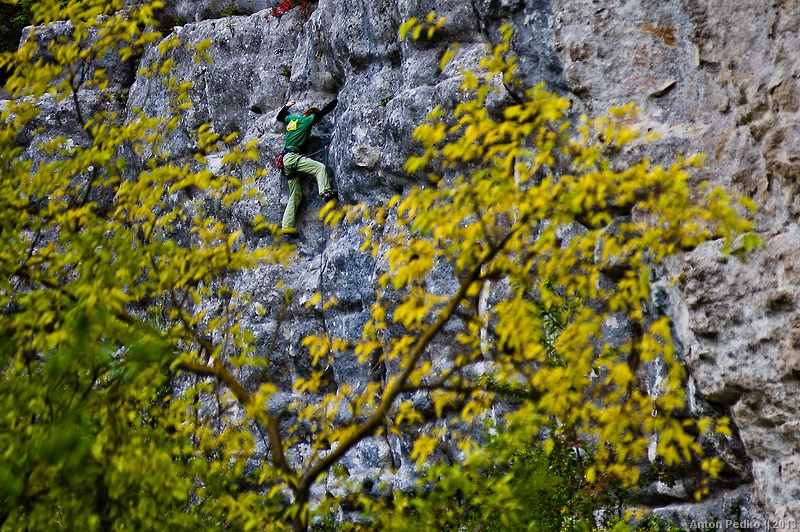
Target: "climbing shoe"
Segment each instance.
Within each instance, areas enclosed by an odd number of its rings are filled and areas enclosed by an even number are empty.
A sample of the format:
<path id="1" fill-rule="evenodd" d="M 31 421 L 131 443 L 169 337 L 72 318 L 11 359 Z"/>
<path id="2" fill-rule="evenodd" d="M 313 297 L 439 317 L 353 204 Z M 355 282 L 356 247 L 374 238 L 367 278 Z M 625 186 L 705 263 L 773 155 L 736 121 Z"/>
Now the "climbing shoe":
<path id="1" fill-rule="evenodd" d="M 329 202 L 337 199 L 337 195 L 336 192 L 332 191 L 325 192 L 322 196 L 324 203 L 328 203 Z"/>
<path id="2" fill-rule="evenodd" d="M 280 235 L 283 236 L 293 238 L 295 238 L 299 236 L 299 234 L 296 228 L 292 227 L 281 228 Z"/>

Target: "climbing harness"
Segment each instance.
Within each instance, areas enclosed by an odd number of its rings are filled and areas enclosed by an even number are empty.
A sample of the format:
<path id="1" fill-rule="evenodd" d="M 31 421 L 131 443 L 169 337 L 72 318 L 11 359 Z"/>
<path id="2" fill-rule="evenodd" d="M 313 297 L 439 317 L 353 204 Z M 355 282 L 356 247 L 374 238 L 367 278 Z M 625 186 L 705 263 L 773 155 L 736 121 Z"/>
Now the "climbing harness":
<path id="1" fill-rule="evenodd" d="M 284 176 L 288 178 L 288 175 L 295 173 L 300 159 L 303 157 L 299 150 L 292 148 L 285 148 L 283 151 L 276 155 L 275 160 L 275 166 L 281 171 Z M 287 167 L 284 161 L 284 155 L 287 153 L 296 153 L 301 155 L 298 157 L 292 165 Z"/>
<path id="2" fill-rule="evenodd" d="M 333 134 L 327 144 L 320 149 L 307 155 L 302 154 L 300 151 L 294 148 L 286 148 L 275 156 L 275 166 L 282 172 L 285 177 L 289 178 L 289 175 L 295 173 L 299 162 L 303 157 L 308 158 L 328 150 L 333 140 Z M 291 166 L 286 167 L 284 160 L 284 155 L 287 153 L 296 153 L 300 155 Z M 327 165 L 327 154 L 323 163 Z"/>

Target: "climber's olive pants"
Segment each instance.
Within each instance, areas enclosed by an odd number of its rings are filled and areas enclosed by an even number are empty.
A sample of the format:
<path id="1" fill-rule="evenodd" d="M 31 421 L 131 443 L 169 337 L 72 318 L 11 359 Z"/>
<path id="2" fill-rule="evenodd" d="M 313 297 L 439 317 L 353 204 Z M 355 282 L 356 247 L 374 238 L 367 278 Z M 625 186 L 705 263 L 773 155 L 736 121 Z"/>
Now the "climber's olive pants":
<path id="1" fill-rule="evenodd" d="M 288 182 L 289 186 L 289 197 L 282 223 L 283 228 L 295 227 L 295 222 L 296 212 L 302 197 L 302 193 L 299 179 L 301 173 L 312 175 L 316 178 L 320 195 L 321 195 L 331 190 L 331 185 L 327 175 L 326 166 L 321 163 L 296 153 L 286 153 L 284 156 L 284 167 L 287 171 Z M 288 170 L 298 163 L 294 171 Z"/>

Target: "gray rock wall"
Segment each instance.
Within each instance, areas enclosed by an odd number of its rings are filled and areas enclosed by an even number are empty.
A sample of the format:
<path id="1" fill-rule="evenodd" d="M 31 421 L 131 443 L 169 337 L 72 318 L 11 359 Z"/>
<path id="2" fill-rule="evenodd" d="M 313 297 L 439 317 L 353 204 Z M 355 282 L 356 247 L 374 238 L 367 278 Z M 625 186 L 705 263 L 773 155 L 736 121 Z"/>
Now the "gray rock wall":
<path id="1" fill-rule="evenodd" d="M 460 98 L 458 70 L 474 64 L 505 22 L 515 27 L 513 46 L 520 59 L 520 76 L 529 85 L 543 80 L 572 100 L 577 111 L 601 112 L 613 105 L 636 101 L 642 109 L 642 127 L 663 134 L 648 153 L 654 160 L 680 152 L 706 152 L 708 165 L 698 176 L 752 197 L 758 205 L 757 229 L 767 245 L 744 263 L 722 257 L 714 241 L 670 262 L 662 272 L 653 311 L 673 317 L 676 337 L 692 377 L 689 386 L 694 409 L 730 413 L 741 437 L 717 446 L 731 464 L 728 477 L 703 507 L 686 502 L 663 509 L 688 519 L 720 516 L 735 503 L 767 518 L 800 518 L 800 427 L 798 419 L 800 382 L 800 229 L 796 220 L 800 205 L 800 149 L 798 78 L 800 71 L 800 8 L 796 2 L 693 0 L 396 0 L 320 0 L 312 13 L 291 12 L 278 21 L 265 19 L 270 2 L 237 0 L 233 2 L 168 0 L 164 17 L 184 43 L 211 39 L 212 64 L 195 63 L 189 51 L 173 50 L 180 78 L 195 82 L 191 94 L 194 107 L 169 146 L 177 158 L 190 158 L 194 146 L 188 129 L 208 120 L 217 132 L 238 132 L 243 143 L 258 138 L 264 164 L 242 166 L 243 175 L 256 176 L 261 197 L 238 204 L 234 216 L 254 246 L 265 237 L 248 230 L 246 220 L 259 212 L 277 224 L 289 190 L 270 162 L 282 143 L 281 127 L 273 118 L 285 101 L 295 98 L 300 109 L 339 97 L 339 107 L 316 129 L 316 146 L 331 145 L 319 155 L 330 165 L 342 202 L 380 202 L 413 184 L 401 167 L 414 148 L 410 133 L 437 102 L 450 107 Z M 287 271 L 264 269 L 236 280 L 260 301 L 248 318 L 259 335 L 259 348 L 273 350 L 271 373 L 288 386 L 274 401 L 291 401 L 290 379 L 310 371 L 300 338 L 323 329 L 343 338 L 359 337 L 382 264 L 358 251 L 361 241 L 357 228 L 324 229 L 316 215 L 322 204 L 310 179 L 303 184 L 305 200 L 298 221 L 298 256 Z M 403 440 L 372 438 L 348 455 L 345 465 L 355 478 L 373 476 L 387 466 L 408 467 Z M 404 19 L 434 10 L 449 21 L 435 42 L 398 42 L 396 29 Z M 168 114 L 168 101 L 152 80 L 139 77 L 131 84 L 127 107 Z M 331 387 L 346 382 L 356 389 L 372 376 L 344 356 L 331 367 Z M 301 306 L 317 291 L 340 302 L 325 312 Z M 660 489 L 651 504 L 688 497 L 690 485 Z M 462 47 L 453 63 L 440 72 L 437 64 L 446 44 L 456 39 Z M 281 278 L 297 292 L 294 300 L 286 309 L 276 285 Z M 144 54 L 143 65 L 154 58 L 154 49 Z"/>
<path id="2" fill-rule="evenodd" d="M 797 88 L 800 12 L 795 3 L 689 1 L 611 3 L 588 1 L 553 2 L 555 15 L 554 34 L 566 84 L 589 110 L 598 110 L 633 99 L 643 108 L 643 121 L 664 134 L 653 151 L 690 150 L 708 153 L 707 167 L 702 176 L 753 198 L 759 206 L 757 230 L 767 242 L 764 250 L 753 254 L 747 264 L 720 256 L 717 244 L 709 243 L 671 264 L 667 275 L 679 278 L 670 296 L 678 336 L 698 391 L 717 407 L 730 408 L 752 465 L 753 484 L 751 494 L 762 503 L 766 518 L 800 517 L 798 477 L 800 432 L 797 427 L 798 349 L 798 261 L 797 188 L 798 178 L 797 141 L 798 97 Z"/>

